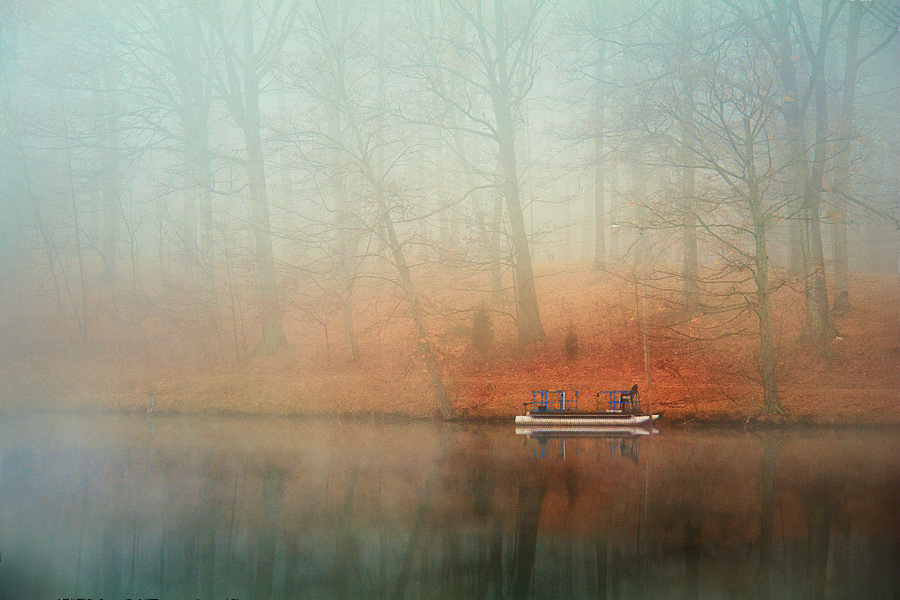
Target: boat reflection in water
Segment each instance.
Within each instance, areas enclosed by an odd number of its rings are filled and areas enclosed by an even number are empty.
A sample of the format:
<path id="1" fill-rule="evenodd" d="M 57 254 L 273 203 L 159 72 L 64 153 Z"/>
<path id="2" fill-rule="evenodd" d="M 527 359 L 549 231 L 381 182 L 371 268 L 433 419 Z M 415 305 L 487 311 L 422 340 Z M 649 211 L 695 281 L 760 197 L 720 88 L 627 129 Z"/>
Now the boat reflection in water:
<path id="1" fill-rule="evenodd" d="M 883 431 L 795 431 L 791 432 L 689 431 L 668 427 L 658 436 L 647 430 L 579 432 L 577 438 L 533 429 L 518 437 L 509 425 L 361 422 L 357 421 L 155 417 L 152 437 L 143 419 L 108 415 L 97 418 L 46 414 L 2 419 L 0 432 L 0 598 L 254 598 L 366 599 L 545 598 L 665 599 L 742 598 L 895 599 L 900 591 L 900 434 Z"/>
<path id="2" fill-rule="evenodd" d="M 645 426 L 569 426 L 538 427 L 529 426 L 515 428 L 516 434 L 537 442 L 538 446 L 533 452 L 535 456 L 544 459 L 557 456 L 563 459 L 567 458 L 567 441 L 569 456 L 578 456 L 592 451 L 598 456 L 603 446 L 611 456 L 617 453 L 635 464 L 638 463 L 639 438 L 660 432 L 656 429 Z"/>

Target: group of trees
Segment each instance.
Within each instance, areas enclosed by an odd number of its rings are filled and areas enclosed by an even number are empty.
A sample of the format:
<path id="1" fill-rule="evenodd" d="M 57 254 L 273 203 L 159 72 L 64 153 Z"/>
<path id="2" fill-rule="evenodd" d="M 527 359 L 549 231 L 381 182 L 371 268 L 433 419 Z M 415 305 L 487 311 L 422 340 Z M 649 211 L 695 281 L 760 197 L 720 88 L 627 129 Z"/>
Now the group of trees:
<path id="1" fill-rule="evenodd" d="M 660 291 L 676 281 L 685 313 L 751 310 L 757 320 L 766 410 L 779 410 L 770 298 L 777 286 L 801 281 L 806 299 L 805 338 L 821 348 L 833 335 L 822 224 L 832 222 L 835 309 L 849 305 L 847 222 L 860 213 L 896 223 L 896 155 L 887 150 L 897 139 L 897 10 L 882 0 L 797 0 L 552 3 L 542 0 L 412 0 L 398 4 L 357 0 L 133 0 L 85 4 L 58 0 L 39 4 L 7 2 L 0 11 L 0 159 L 4 168 L 0 190 L 0 324 L 8 333 L 0 348 L 6 361 L 27 352 L 35 298 L 48 298 L 58 315 L 57 342 L 68 348 L 89 347 L 103 329 L 99 307 L 139 328 L 146 313 L 176 289 L 189 301 L 185 319 L 200 333 L 205 354 L 232 345 L 238 359 L 248 352 L 244 310 L 256 310 L 249 334 L 261 354 L 283 346 L 285 302 L 326 327 L 337 315 L 348 360 L 358 357 L 355 296 L 363 276 L 398 286 L 442 415 L 452 415 L 417 275 L 438 263 L 471 272 L 501 308 L 507 287 L 520 346 L 545 338 L 534 280 L 536 253 L 581 226 L 583 258 L 600 270 L 617 269 L 632 248 L 637 272 Z M 583 215 L 572 219 L 571 204 L 584 198 Z M 787 248 L 785 265 L 769 258 Z"/>

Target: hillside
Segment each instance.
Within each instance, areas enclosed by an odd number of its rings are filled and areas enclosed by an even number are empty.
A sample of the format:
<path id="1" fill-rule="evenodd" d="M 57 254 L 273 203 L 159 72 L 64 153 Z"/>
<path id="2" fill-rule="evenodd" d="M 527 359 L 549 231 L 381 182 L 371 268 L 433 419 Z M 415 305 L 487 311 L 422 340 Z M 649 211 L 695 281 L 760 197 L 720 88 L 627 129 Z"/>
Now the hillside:
<path id="1" fill-rule="evenodd" d="M 325 320 L 328 330 L 307 311 L 287 308 L 284 320 L 289 346 L 272 356 L 234 356 L 222 341 L 230 332 L 220 331 L 218 352 L 199 331 L 180 325 L 176 303 L 145 314 L 140 337 L 82 352 L 45 351 L 7 362 L 1 369 L 0 395 L 4 408 L 143 410 L 147 391 L 155 392 L 157 411 L 308 415 L 371 415 L 419 418 L 437 414 L 422 362 L 413 358 L 416 346 L 404 304 L 396 289 L 372 287 L 358 290 L 356 325 L 360 357 L 353 363 L 345 360 L 337 316 Z M 784 410 L 782 415 L 763 415 L 754 368 L 757 341 L 749 314 L 724 324 L 716 311 L 692 317 L 672 308 L 664 292 L 651 293 L 649 330 L 653 411 L 662 410 L 670 422 L 731 422 L 900 424 L 900 281 L 895 277 L 856 276 L 851 283 L 852 309 L 834 317 L 839 336 L 825 349 L 811 349 L 800 340 L 803 310 L 802 294 L 785 286 L 773 299 L 775 332 L 779 358 L 779 390 Z M 419 282 L 443 376 L 459 416 L 466 419 L 507 418 L 519 412 L 533 389 L 579 389 L 583 400 L 597 390 L 645 386 L 642 331 L 637 290 L 626 278 L 569 265 L 545 265 L 538 273 L 538 293 L 546 335 L 544 342 L 519 351 L 508 301 L 465 289 L 468 284 L 438 277 Z M 471 339 L 472 312 L 479 304 L 490 308 L 494 334 L 493 349 L 486 355 L 474 350 Z M 564 341 L 571 324 L 578 338 L 578 355 L 568 361 Z"/>

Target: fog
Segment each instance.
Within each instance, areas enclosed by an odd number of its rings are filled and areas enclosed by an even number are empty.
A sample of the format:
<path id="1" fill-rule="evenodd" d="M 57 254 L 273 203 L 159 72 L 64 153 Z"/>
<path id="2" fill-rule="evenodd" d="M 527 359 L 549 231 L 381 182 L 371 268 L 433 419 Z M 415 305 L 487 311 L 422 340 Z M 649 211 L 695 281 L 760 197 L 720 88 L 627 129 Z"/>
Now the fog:
<path id="1" fill-rule="evenodd" d="M 1 598 L 90 597 L 119 598 L 624 598 L 795 597 L 892 599 L 900 586 L 896 565 L 900 549 L 900 522 L 895 511 L 900 440 L 891 432 L 700 432 L 567 439 L 517 436 L 509 426 L 460 426 L 441 423 L 372 424 L 317 420 L 174 417 L 159 418 L 148 436 L 141 416 L 56 414 L 7 419 L 0 423 L 4 521 L 0 592 Z"/>
<path id="2" fill-rule="evenodd" d="M 651 311 L 677 310 L 687 318 L 716 314 L 705 339 L 731 335 L 740 316 L 740 333 L 754 338 L 754 371 L 767 411 L 778 411 L 779 325 L 770 303 L 782 287 L 803 295 L 798 314 L 804 339 L 824 347 L 838 335 L 833 316 L 856 302 L 853 274 L 896 276 L 900 251 L 900 6 L 894 0 L 733 2 L 714 0 L 603 2 L 520 0 L 412 0 L 397 2 L 337 0 L 51 0 L 32 2 L 4 1 L 0 10 L 0 165 L 0 367 L 64 359 L 124 360 L 143 365 L 229 365 L 289 350 L 309 373 L 385 355 L 420 373 L 442 417 L 456 414 L 446 365 L 454 360 L 453 327 L 468 332 L 479 307 L 494 319 L 489 344 L 524 349 L 584 324 L 569 315 L 548 326 L 547 312 L 566 312 L 555 291 L 539 291 L 540 277 L 566 271 L 600 273 L 627 297 L 639 293 Z M 595 293 L 573 281 L 566 289 L 577 297 Z"/>

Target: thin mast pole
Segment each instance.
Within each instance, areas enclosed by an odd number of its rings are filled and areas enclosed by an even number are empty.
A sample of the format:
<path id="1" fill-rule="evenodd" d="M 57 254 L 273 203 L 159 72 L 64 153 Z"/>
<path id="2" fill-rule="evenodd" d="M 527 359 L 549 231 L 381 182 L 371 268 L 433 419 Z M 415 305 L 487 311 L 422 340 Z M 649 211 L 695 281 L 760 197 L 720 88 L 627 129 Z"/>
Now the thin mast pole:
<path id="1" fill-rule="evenodd" d="M 642 318 L 643 340 L 646 381 L 647 409 L 648 414 L 652 416 L 652 400 L 651 387 L 652 383 L 651 372 L 651 363 L 650 348 L 648 332 L 648 320 L 647 285 L 648 267 L 647 262 L 648 250 L 648 246 L 646 238 L 646 230 L 642 227 L 640 233 L 641 238 L 642 266 L 642 283 L 641 287 L 643 319 Z"/>

